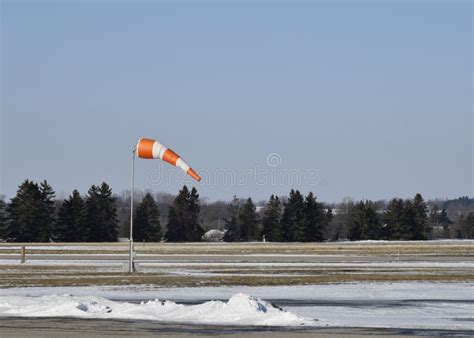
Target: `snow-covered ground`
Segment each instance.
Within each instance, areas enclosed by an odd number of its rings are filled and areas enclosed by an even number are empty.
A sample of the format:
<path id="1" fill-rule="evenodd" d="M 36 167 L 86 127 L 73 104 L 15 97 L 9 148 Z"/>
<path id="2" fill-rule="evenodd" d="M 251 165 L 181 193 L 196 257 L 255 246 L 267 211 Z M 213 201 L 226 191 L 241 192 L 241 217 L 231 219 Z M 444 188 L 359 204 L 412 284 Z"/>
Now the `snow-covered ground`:
<path id="1" fill-rule="evenodd" d="M 406 282 L 404 283 L 364 283 L 296 286 L 273 286 L 256 287 L 232 286 L 189 288 L 162 288 L 152 285 L 146 286 L 42 287 L 0 289 L 0 316 L 69 316 L 91 318 L 121 318 L 209 324 L 258 325 L 282 325 L 286 326 L 301 325 L 339 327 L 372 327 L 430 329 L 474 330 L 474 283 L 450 283 Z M 169 302 L 153 301 L 153 299 L 203 303 L 198 305 L 186 305 Z M 257 298 L 268 300 L 283 308 L 284 312 Z"/>
<path id="2" fill-rule="evenodd" d="M 36 317 L 75 317 L 84 318 L 152 320 L 164 322 L 228 325 L 286 326 L 311 325 L 313 321 L 275 307 L 269 303 L 242 293 L 239 293 L 231 297 L 227 302 L 211 301 L 196 305 L 184 305 L 169 301 L 152 300 L 136 304 L 125 302 L 112 301 L 104 298 L 93 296 L 52 295 L 36 297 L 20 296 L 8 296 L 0 297 L 0 315 L 7 316 Z"/>

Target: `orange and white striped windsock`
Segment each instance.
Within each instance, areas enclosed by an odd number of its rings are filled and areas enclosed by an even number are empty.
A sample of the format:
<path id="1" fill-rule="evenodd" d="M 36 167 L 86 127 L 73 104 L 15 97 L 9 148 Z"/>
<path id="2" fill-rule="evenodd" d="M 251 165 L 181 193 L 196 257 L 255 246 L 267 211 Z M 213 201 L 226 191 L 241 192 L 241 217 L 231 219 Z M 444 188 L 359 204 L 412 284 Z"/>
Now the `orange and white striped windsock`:
<path id="1" fill-rule="evenodd" d="M 201 178 L 181 157 L 172 150 L 166 147 L 155 140 L 146 138 L 142 138 L 138 141 L 136 150 L 139 158 L 150 159 L 160 159 L 173 165 L 178 167 L 198 182 Z"/>

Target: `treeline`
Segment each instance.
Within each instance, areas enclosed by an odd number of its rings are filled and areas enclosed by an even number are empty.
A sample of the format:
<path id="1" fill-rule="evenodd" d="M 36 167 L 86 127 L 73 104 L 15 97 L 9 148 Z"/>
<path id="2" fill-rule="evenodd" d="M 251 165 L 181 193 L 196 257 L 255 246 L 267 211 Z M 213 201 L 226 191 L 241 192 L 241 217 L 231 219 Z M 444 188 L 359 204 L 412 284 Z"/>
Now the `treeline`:
<path id="1" fill-rule="evenodd" d="M 229 216 L 225 228 L 224 241 L 248 241 L 264 239 L 269 241 L 286 242 L 311 242 L 329 240 L 423 240 L 441 238 L 474 238 L 474 212 L 470 212 L 467 216 L 461 215 L 455 223 L 449 218 L 446 209 L 438 209 L 435 205 L 430 209 L 420 194 L 416 194 L 413 199 L 392 199 L 388 204 L 375 202 L 368 200 L 356 202 L 349 201 L 333 209 L 329 206 L 317 201 L 312 192 L 305 197 L 297 190 L 291 190 L 288 198 L 281 199 L 276 196 L 272 195 L 261 213 L 256 213 L 255 206 L 250 198 L 239 205 L 239 200 L 235 198 L 229 206 Z"/>
<path id="2" fill-rule="evenodd" d="M 429 239 L 431 230 L 428 221 L 428 209 L 426 204 L 420 194 L 416 194 L 413 200 L 409 200 L 395 199 L 391 200 L 386 209 L 383 213 L 378 213 L 376 205 L 371 201 L 360 201 L 351 210 L 352 214 L 350 218 L 348 238 L 352 240 L 422 240 Z"/>
<path id="3" fill-rule="evenodd" d="M 332 213 L 331 209 L 325 210 L 323 204 L 317 201 L 315 196 L 310 192 L 305 198 L 298 190 L 291 190 L 288 198 L 286 202 L 282 203 L 279 197 L 272 195 L 265 207 L 261 219 L 256 211 L 256 207 L 251 198 L 248 198 L 243 204 L 239 206 L 239 200 L 235 197 L 228 207 L 230 216 L 226 221 L 224 238 L 224 241 L 249 241 L 262 240 L 276 242 L 303 242 L 322 241 L 324 230 L 328 225 L 332 218 Z"/>
<path id="4" fill-rule="evenodd" d="M 202 202 L 195 188 L 188 189 L 185 185 L 176 196 L 138 192 L 139 197 L 134 209 L 134 241 L 163 241 L 174 242 L 201 241 L 206 230 L 219 229 L 223 241 L 315 242 L 329 240 L 420 240 L 440 238 L 474 238 L 474 200 L 466 197 L 455 200 L 425 202 L 420 194 L 416 194 L 413 199 L 393 199 L 389 201 L 358 201 L 346 200 L 341 203 L 328 205 L 319 201 L 313 193 L 304 196 L 297 190 L 291 190 L 288 196 L 279 197 L 272 195 L 268 201 L 255 203 L 251 198 L 241 200 L 236 197 L 229 203 L 220 201 L 211 203 Z M 55 199 L 55 192 L 46 180 L 40 183 L 25 180 L 19 187 L 16 196 L 7 203 L 0 198 L 0 240 L 16 242 L 103 242 L 116 241 L 121 237 L 129 237 L 130 203 L 130 194 L 114 195 L 108 184 L 92 185 L 83 197 L 76 189 L 67 199 L 59 201 Z"/>
<path id="5" fill-rule="evenodd" d="M 71 196 L 63 202 L 58 211 L 55 205 L 55 193 L 46 180 L 38 184 L 27 179 L 20 185 L 16 195 L 7 206 L 3 200 L 0 206 L 0 238 L 6 241 L 23 242 L 48 242 L 52 241 L 63 242 L 83 242 L 94 241 L 98 242 L 117 241 L 118 224 L 115 201 L 110 188 L 105 182 L 98 186 L 92 185 L 85 197 L 81 197 L 78 191 L 74 190 Z"/>
<path id="6" fill-rule="evenodd" d="M 93 184 L 84 197 L 76 190 L 56 208 L 55 193 L 47 181 L 37 183 L 26 180 L 19 186 L 16 196 L 7 204 L 0 199 L 0 239 L 5 241 L 18 242 L 110 242 L 118 241 L 119 227 L 119 221 L 117 215 L 117 197 L 113 196 L 111 188 L 105 182 L 97 186 Z M 194 187 L 190 192 L 185 185 L 168 210 L 167 230 L 163 237 L 160 221 L 160 214 L 158 206 L 154 198 L 150 193 L 146 194 L 134 209 L 134 241 L 159 241 L 164 239 L 171 242 L 192 241 L 200 241 L 204 232 L 198 220 L 200 210 L 199 201 L 199 195 Z M 126 226 L 130 225 L 129 221 Z"/>
<path id="7" fill-rule="evenodd" d="M 368 200 L 356 202 L 348 200 L 338 204 L 333 220 L 325 235 L 328 240 L 348 239 L 353 240 L 417 240 L 457 238 L 462 239 L 474 238 L 474 199 L 469 199 L 465 197 L 444 202 L 436 201 L 425 202 L 420 194 L 416 194 L 413 199 L 404 199 L 394 198 L 388 202 L 382 201 L 373 202 Z M 456 205 L 451 208 L 451 213 L 454 217 L 450 218 L 447 206 Z M 466 201 L 471 201 L 471 206 L 466 206 Z M 458 212 L 463 209 L 464 213 Z M 458 208 L 461 203 L 462 208 Z"/>

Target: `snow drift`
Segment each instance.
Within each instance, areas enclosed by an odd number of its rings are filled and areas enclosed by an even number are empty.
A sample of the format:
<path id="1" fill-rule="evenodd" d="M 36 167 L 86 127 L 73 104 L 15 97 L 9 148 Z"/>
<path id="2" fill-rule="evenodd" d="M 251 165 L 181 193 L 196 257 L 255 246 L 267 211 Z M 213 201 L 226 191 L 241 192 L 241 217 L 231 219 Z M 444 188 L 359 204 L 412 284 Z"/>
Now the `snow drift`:
<path id="1" fill-rule="evenodd" d="M 314 321 L 280 309 L 265 301 L 245 294 L 240 293 L 231 297 L 228 302 L 211 301 L 196 305 L 184 305 L 169 301 L 154 300 L 137 304 L 112 301 L 104 298 L 88 296 L 52 295 L 39 297 L 19 296 L 8 296 L 0 297 L 0 316 L 43 317 L 69 317 L 115 319 L 128 319 L 151 320 L 166 322 L 203 324 L 226 325 L 286 326 L 311 325 Z"/>

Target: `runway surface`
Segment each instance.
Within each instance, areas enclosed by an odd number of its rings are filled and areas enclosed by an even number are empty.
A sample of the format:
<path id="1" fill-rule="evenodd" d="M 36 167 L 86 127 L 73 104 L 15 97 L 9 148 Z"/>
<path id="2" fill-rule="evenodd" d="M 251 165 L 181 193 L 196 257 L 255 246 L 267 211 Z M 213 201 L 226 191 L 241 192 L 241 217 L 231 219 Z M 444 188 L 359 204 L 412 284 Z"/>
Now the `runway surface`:
<path id="1" fill-rule="evenodd" d="M 430 330 L 408 329 L 362 328 L 309 328 L 243 327 L 198 325 L 189 325 L 162 323 L 143 321 L 79 319 L 63 318 L 21 318 L 5 317 L 0 319 L 0 337 L 4 338 L 11 337 L 37 337 L 46 338 L 73 337 L 125 336 L 142 337 L 167 336 L 179 337 L 200 336 L 211 336 L 215 337 L 228 336 L 238 337 L 242 336 L 269 337 L 322 337 L 370 337 L 375 338 L 382 337 L 386 338 L 397 337 L 465 337 L 474 335 L 474 331 Z"/>

